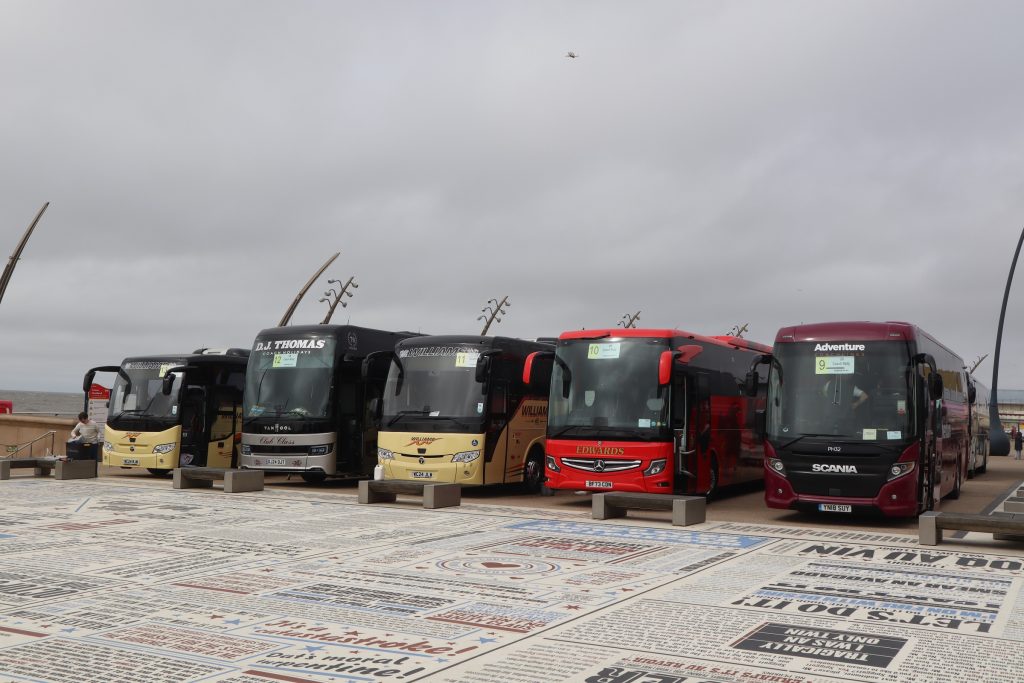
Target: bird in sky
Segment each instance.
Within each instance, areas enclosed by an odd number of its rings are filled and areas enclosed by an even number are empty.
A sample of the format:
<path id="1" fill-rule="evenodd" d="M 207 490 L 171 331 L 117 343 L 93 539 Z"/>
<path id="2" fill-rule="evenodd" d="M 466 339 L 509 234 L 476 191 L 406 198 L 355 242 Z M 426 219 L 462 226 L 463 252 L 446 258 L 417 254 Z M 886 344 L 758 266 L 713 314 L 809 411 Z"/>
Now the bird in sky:
<path id="1" fill-rule="evenodd" d="M 565 56 L 565 57 L 573 59 L 577 58 L 577 54 L 573 51 L 569 51 Z"/>

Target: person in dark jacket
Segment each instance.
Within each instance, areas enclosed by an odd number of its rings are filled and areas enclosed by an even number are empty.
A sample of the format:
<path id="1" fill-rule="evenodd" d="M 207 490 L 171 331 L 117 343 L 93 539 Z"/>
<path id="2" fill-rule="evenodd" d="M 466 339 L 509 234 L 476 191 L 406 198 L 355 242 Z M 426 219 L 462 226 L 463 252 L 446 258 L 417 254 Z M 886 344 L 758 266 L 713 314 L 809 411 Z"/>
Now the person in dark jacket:
<path id="1" fill-rule="evenodd" d="M 1020 460 L 1022 452 L 1022 447 L 1024 447 L 1024 436 L 1019 430 L 1015 432 L 1014 441 L 1014 445 L 1016 454 L 1015 457 L 1016 460 Z"/>

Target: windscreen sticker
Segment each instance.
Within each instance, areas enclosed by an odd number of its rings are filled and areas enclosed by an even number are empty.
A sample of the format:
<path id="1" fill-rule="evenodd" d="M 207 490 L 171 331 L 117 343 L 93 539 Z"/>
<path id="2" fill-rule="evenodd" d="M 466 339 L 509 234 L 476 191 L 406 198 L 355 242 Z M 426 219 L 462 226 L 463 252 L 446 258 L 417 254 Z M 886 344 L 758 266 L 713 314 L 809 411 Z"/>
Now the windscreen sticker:
<path id="1" fill-rule="evenodd" d="M 477 405 L 477 411 L 478 415 L 483 413 L 484 406 L 483 402 L 478 402 Z"/>
<path id="2" fill-rule="evenodd" d="M 276 368 L 287 367 L 296 367 L 298 355 L 297 353 L 275 353 L 273 359 L 272 367 Z"/>
<path id="3" fill-rule="evenodd" d="M 461 352 L 456 354 L 455 359 L 455 367 L 476 367 L 479 359 L 479 353 L 469 352 Z"/>
<path id="4" fill-rule="evenodd" d="M 638 421 L 638 428 L 651 428 L 651 419 L 639 418 Z"/>
<path id="5" fill-rule="evenodd" d="M 613 343 L 594 343 L 589 345 L 588 352 L 588 359 L 617 359 L 620 355 L 620 343 L 617 342 Z"/>
<path id="6" fill-rule="evenodd" d="M 902 416 L 906 414 L 906 400 L 897 400 L 896 404 L 897 410 L 897 414 Z"/>
<path id="7" fill-rule="evenodd" d="M 862 436 L 863 440 L 877 440 L 877 429 L 871 428 L 872 429 L 864 428 Z"/>
<path id="8" fill-rule="evenodd" d="M 896 439 L 901 439 L 902 435 L 901 431 L 897 430 L 896 431 L 888 430 L 887 433 L 887 438 L 891 440 Z"/>
<path id="9" fill-rule="evenodd" d="M 159 378 L 163 378 L 167 373 L 170 368 L 174 367 L 174 364 L 169 363 L 165 363 L 160 365 L 158 376 Z"/>
<path id="10" fill-rule="evenodd" d="M 816 374 L 838 375 L 847 374 L 852 374 L 854 371 L 854 356 L 815 356 L 815 368 Z"/>

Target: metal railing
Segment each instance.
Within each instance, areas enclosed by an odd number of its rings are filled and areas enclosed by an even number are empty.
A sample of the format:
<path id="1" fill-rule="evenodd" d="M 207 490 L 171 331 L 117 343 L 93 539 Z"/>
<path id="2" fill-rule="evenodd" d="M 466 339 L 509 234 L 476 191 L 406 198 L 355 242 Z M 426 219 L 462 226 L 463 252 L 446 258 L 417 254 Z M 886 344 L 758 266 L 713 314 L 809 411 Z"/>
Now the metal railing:
<path id="1" fill-rule="evenodd" d="M 38 442 L 48 438 L 50 439 L 50 446 L 46 451 L 45 455 L 49 456 L 53 454 L 55 445 L 55 438 L 56 430 L 51 430 L 25 443 L 18 445 L 7 445 L 5 454 L 0 454 L 0 458 L 7 459 L 14 459 L 20 453 L 27 448 L 29 451 L 28 457 L 36 457 L 34 452 L 35 444 Z"/>

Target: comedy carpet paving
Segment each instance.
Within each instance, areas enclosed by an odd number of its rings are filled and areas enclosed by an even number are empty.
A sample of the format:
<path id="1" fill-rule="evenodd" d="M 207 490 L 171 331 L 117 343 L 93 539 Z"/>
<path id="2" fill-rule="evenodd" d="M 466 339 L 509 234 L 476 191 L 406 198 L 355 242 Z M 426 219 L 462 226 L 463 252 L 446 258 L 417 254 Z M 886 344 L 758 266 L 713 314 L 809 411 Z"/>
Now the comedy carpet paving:
<path id="1" fill-rule="evenodd" d="M 171 490 L 169 482 L 127 485 L 110 479 L 63 482 L 22 477 L 0 483 L 0 681 L 294 683 L 365 681 L 663 683 L 690 681 L 796 683 L 816 681 L 1009 681 L 1024 677 L 1024 610 L 1020 601 L 1024 556 L 1021 545 L 978 543 L 919 548 L 912 536 L 717 523 L 679 529 L 657 521 L 592 522 L 581 512 L 470 505 L 444 510 L 422 510 L 412 504 L 361 506 L 350 496 L 271 490 L 249 494 Z"/>

